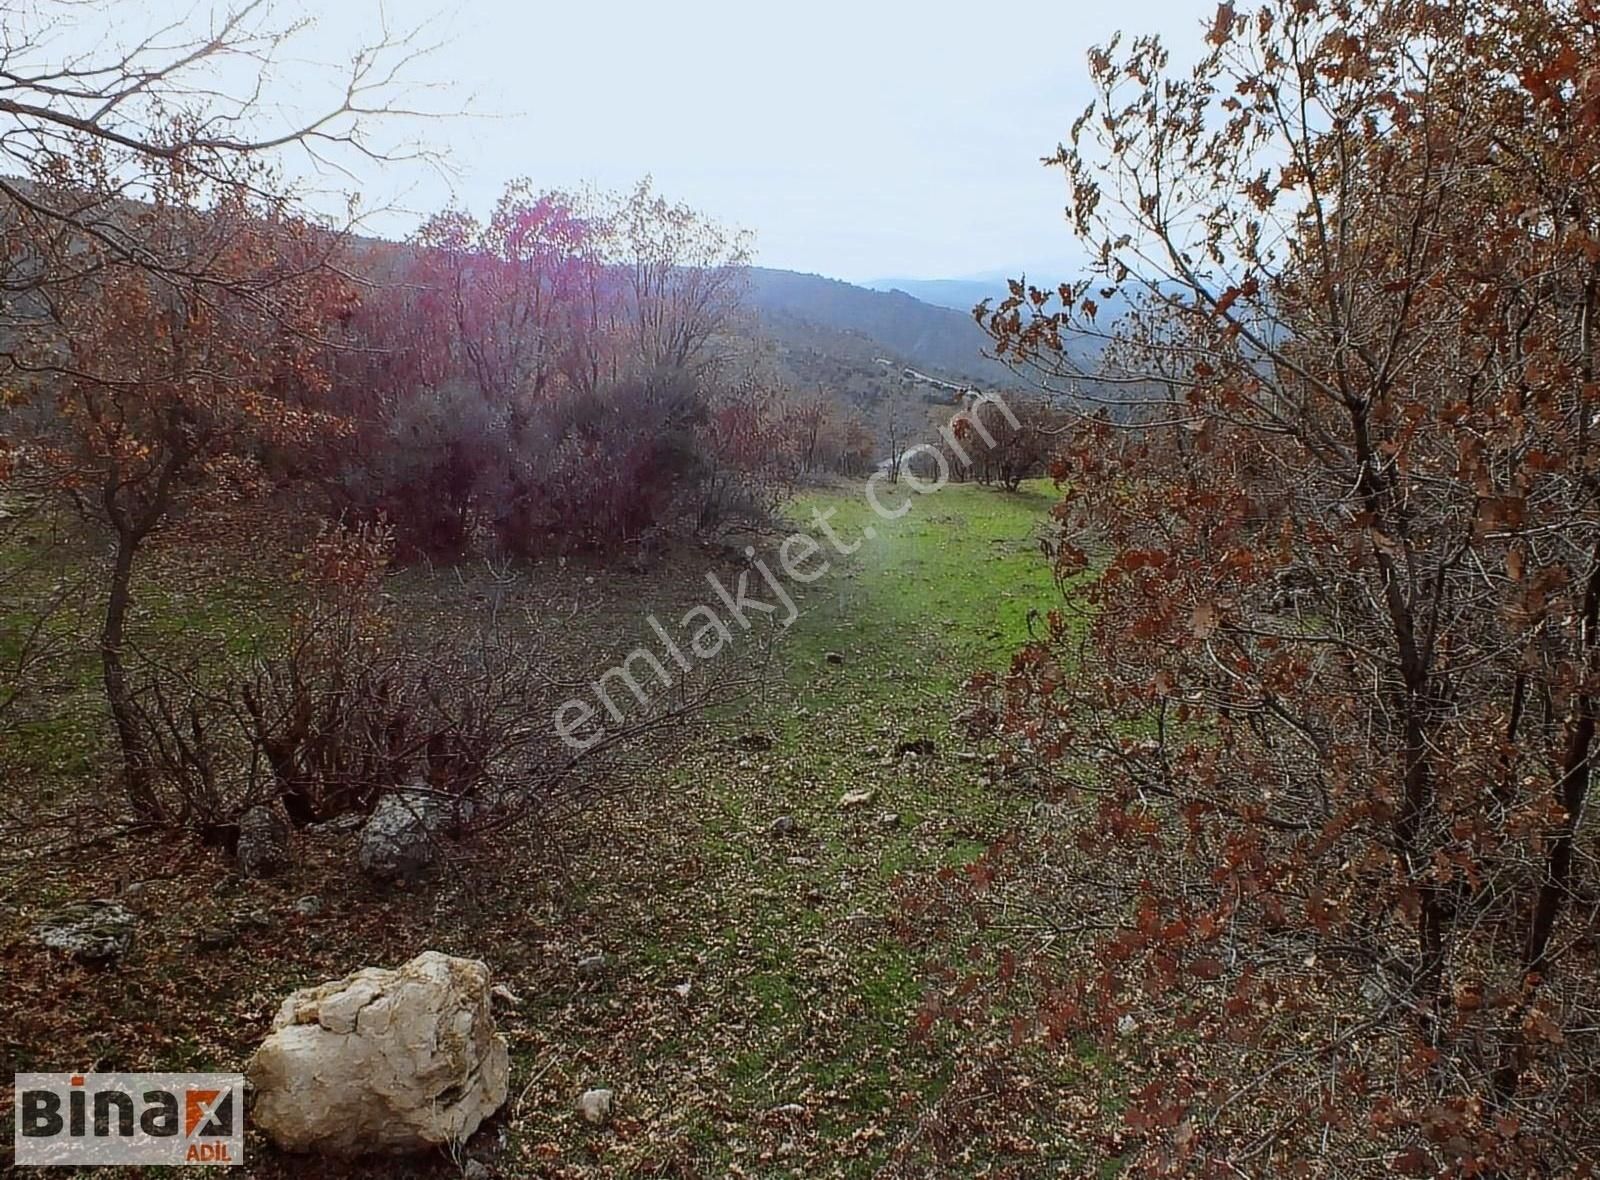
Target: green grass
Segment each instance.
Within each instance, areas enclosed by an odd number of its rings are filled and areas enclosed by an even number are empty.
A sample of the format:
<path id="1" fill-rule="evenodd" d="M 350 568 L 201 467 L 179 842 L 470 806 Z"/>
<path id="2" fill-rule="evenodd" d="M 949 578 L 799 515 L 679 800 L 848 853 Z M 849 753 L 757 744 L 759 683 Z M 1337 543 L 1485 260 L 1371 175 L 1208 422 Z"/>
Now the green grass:
<path id="1" fill-rule="evenodd" d="M 13 667 L 46 602 L 55 606 L 44 618 L 43 637 L 52 644 L 50 657 L 15 704 L 5 766 L 39 802 L 48 804 L 93 778 L 108 764 L 108 736 L 97 635 L 104 607 L 107 571 L 103 540 L 84 535 L 56 516 L 46 515 L 0 543 L 0 668 Z M 270 650 L 285 630 L 295 591 L 280 577 L 242 565 L 221 576 L 189 566 L 187 555 L 150 544 L 136 562 L 126 639 L 127 659 L 136 676 L 141 652 L 158 654 L 163 660 L 202 669 L 235 669 L 241 659 Z"/>
<path id="2" fill-rule="evenodd" d="M 131 1004 L 160 978 L 191 979 L 193 990 L 135 1033 L 79 1021 L 78 1043 L 144 1062 L 239 1064 L 276 995 L 367 962 L 394 962 L 427 947 L 485 958 L 525 1003 L 502 1021 L 513 1051 L 512 1094 L 529 1093 L 510 1116 L 507 1147 L 495 1164 L 502 1175 L 872 1177 L 915 1131 L 918 1112 L 948 1085 L 954 1068 L 948 1040 L 915 1041 L 908 1032 L 929 982 L 919 957 L 892 933 L 896 881 L 969 862 L 1024 817 L 1033 800 L 1012 784 L 993 785 L 952 724 L 966 679 L 981 669 L 1001 669 L 1028 633 L 1029 616 L 1060 601 L 1039 543 L 1055 493 L 1038 483 L 1014 494 L 958 484 L 923 497 L 886 487 L 883 499 L 913 506 L 892 523 L 875 516 L 857 486 L 809 492 L 788 508 L 796 528 L 829 509 L 836 534 L 862 547 L 804 593 L 800 618 L 778 641 L 770 691 L 720 711 L 721 732 L 671 767 L 640 764 L 618 801 L 584 814 L 556 850 L 535 844 L 490 857 L 424 892 L 375 894 L 350 878 L 347 859 L 310 857 L 297 878 L 221 897 L 204 880 L 228 871 L 220 857 L 186 868 L 197 906 L 154 907 L 137 957 L 103 984 L 107 1010 Z M 515 584 L 535 601 L 558 592 L 583 606 L 541 631 L 598 669 L 648 633 L 643 620 L 707 600 L 705 554 L 689 553 L 673 570 L 637 578 L 574 562 L 518 570 Z M 236 655 L 270 638 L 288 610 L 283 587 L 241 571 L 210 580 L 160 570 L 141 594 L 137 628 L 154 643 L 206 646 Z M 329 900 L 324 918 L 277 918 L 295 937 L 244 935 L 239 962 L 220 975 L 183 960 L 192 925 L 227 920 L 230 908 L 291 915 L 294 897 L 316 889 Z M 388 587 L 402 608 L 455 610 L 438 598 L 458 582 L 453 571 L 408 570 Z M 612 1129 L 594 1131 L 572 1113 L 577 1090 L 596 1083 L 616 1089 L 623 1114 Z M 601 948 L 611 963 L 601 980 L 578 979 L 572 963 Z M 260 1154 L 257 1175 L 302 1175 L 300 1163 Z M 737 751 L 726 739 L 757 731 L 775 737 L 771 750 Z M 932 738 L 934 757 L 895 758 L 899 741 Z M 869 807 L 841 810 L 840 794 L 859 788 L 877 792 Z M 68 774 L 87 773 L 95 760 L 93 743 L 75 752 Z M 767 828 L 782 814 L 799 822 L 794 837 L 772 838 Z M 803 1117 L 774 1114 L 794 1103 Z"/>

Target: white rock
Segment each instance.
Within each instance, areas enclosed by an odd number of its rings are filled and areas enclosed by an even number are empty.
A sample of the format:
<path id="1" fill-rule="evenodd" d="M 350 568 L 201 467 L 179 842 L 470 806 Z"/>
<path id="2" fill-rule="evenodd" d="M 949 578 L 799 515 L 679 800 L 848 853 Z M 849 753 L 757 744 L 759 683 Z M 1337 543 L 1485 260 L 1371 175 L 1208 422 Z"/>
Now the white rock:
<path id="1" fill-rule="evenodd" d="M 114 962 L 127 953 L 133 941 L 137 920 L 133 913 L 118 903 L 103 898 L 63 906 L 43 916 L 34 929 L 34 938 L 44 946 L 67 953 L 84 963 L 105 964 Z"/>
<path id="2" fill-rule="evenodd" d="M 1131 1036 L 1138 1028 L 1138 1024 L 1134 1017 L 1130 1014 L 1125 1014 L 1119 1018 L 1116 1026 L 1118 1034 L 1124 1037 Z"/>
<path id="3" fill-rule="evenodd" d="M 876 797 L 875 790 L 869 788 L 846 791 L 839 800 L 839 806 L 844 809 L 858 808 L 870 804 Z"/>
<path id="4" fill-rule="evenodd" d="M 577 1109 L 589 1123 L 599 1125 L 610 1119 L 614 1097 L 613 1090 L 603 1088 L 586 1090 L 577 1101 Z"/>
<path id="5" fill-rule="evenodd" d="M 253 1056 L 246 1070 L 254 1096 L 252 1119 L 282 1150 L 319 1153 L 344 1158 L 372 1152 L 396 1153 L 431 1149 L 463 1142 L 506 1100 L 509 1076 L 508 1044 L 493 1028 L 489 969 L 485 964 L 427 951 L 396 970 L 366 967 L 341 980 L 294 992 L 285 1000 L 273 1022 L 273 1030 Z"/>
<path id="6" fill-rule="evenodd" d="M 434 865 L 440 857 L 438 838 L 445 824 L 444 810 L 434 798 L 421 792 L 406 790 L 384 795 L 363 826 L 357 852 L 359 866 L 373 877 L 386 881 L 416 878 Z"/>

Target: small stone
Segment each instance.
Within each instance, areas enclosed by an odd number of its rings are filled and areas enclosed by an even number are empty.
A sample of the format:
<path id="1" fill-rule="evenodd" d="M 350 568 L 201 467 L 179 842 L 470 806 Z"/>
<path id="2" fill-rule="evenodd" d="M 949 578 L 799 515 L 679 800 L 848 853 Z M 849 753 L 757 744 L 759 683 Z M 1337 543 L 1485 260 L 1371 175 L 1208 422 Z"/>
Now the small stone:
<path id="1" fill-rule="evenodd" d="M 509 987 L 503 984 L 497 984 L 491 988 L 491 996 L 500 1000 L 514 1007 L 519 1006 L 522 1001 Z"/>
<path id="2" fill-rule="evenodd" d="M 879 819 L 880 825 L 886 828 L 895 828 L 899 826 L 901 822 L 901 818 L 899 814 L 895 812 L 885 812 L 880 815 Z"/>
<path id="3" fill-rule="evenodd" d="M 829 665 L 839 666 L 845 664 L 845 658 L 843 654 L 835 651 L 830 651 L 825 654 L 825 660 Z"/>
<path id="4" fill-rule="evenodd" d="M 876 796 L 876 790 L 869 788 L 846 791 L 839 800 L 839 807 L 843 809 L 851 809 L 863 807 L 873 802 Z"/>
<path id="5" fill-rule="evenodd" d="M 908 755 L 932 758 L 936 753 L 936 743 L 930 738 L 918 738 L 900 741 L 894 750 L 897 757 L 904 757 Z"/>
<path id="6" fill-rule="evenodd" d="M 245 913 L 240 920 L 244 925 L 259 930 L 267 930 L 273 926 L 273 921 L 270 915 L 258 908 Z"/>
<path id="7" fill-rule="evenodd" d="M 365 822 L 365 817 L 357 812 L 350 812 L 338 817 L 319 823 L 309 825 L 304 829 L 306 833 L 316 836 L 336 836 L 353 834 L 361 829 Z"/>
<path id="8" fill-rule="evenodd" d="M 692 990 L 692 986 L 691 982 L 686 981 L 674 986 L 672 990 L 678 995 L 680 999 L 687 1001 L 689 998 Z"/>
<path id="9" fill-rule="evenodd" d="M 469 1159 L 462 1172 L 463 1180 L 490 1180 L 492 1173 L 489 1167 L 481 1161 L 476 1159 Z"/>
<path id="10" fill-rule="evenodd" d="M 123 889 L 121 896 L 124 902 L 131 905 L 137 905 L 144 899 L 148 891 L 148 885 L 142 881 L 133 881 Z"/>
<path id="11" fill-rule="evenodd" d="M 1138 1023 L 1131 1014 L 1125 1014 L 1119 1018 L 1116 1026 L 1118 1034 L 1124 1037 L 1130 1036 L 1138 1030 Z"/>
<path id="12" fill-rule="evenodd" d="M 735 748 L 750 752 L 765 752 L 774 749 L 774 740 L 770 735 L 759 732 L 751 732 L 740 736 L 733 741 Z"/>
<path id="13" fill-rule="evenodd" d="M 84 964 L 105 965 L 121 958 L 131 948 L 137 919 L 132 912 L 114 901 L 97 899 L 62 907 L 46 915 L 34 926 L 34 936 L 43 946 L 65 952 Z"/>
<path id="14" fill-rule="evenodd" d="M 798 824 L 792 816 L 784 815 L 776 818 L 768 827 L 768 835 L 775 838 L 789 836 L 795 834 L 798 829 Z"/>
<path id="15" fill-rule="evenodd" d="M 586 978 L 596 977 L 603 973 L 607 965 L 607 956 L 602 952 L 580 958 L 576 965 L 578 974 Z"/>
<path id="16" fill-rule="evenodd" d="M 806 1112 L 805 1107 L 797 1103 L 790 1103 L 775 1107 L 771 1113 L 780 1117 L 791 1118 L 803 1117 Z"/>
<path id="17" fill-rule="evenodd" d="M 203 927 L 196 935 L 195 940 L 198 947 L 203 950 L 217 950 L 230 948 L 236 943 L 236 937 L 232 930 L 226 927 Z"/>
<path id="18" fill-rule="evenodd" d="M 600 1088 L 585 1091 L 578 1100 L 577 1108 L 587 1122 L 593 1125 L 603 1124 L 610 1118 L 614 1099 L 613 1090 Z"/>
<path id="19" fill-rule="evenodd" d="M 323 903 L 320 897 L 314 894 L 303 896 L 297 899 L 294 907 L 297 913 L 306 917 L 314 917 L 320 914 L 323 908 Z"/>

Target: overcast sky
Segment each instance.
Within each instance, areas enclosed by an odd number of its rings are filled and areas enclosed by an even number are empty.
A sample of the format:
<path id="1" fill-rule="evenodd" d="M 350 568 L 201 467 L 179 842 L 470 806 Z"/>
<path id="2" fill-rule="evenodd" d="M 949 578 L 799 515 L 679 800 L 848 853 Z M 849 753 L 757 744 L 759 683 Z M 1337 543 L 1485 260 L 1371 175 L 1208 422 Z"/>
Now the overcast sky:
<path id="1" fill-rule="evenodd" d="M 407 172 L 362 176 L 371 203 L 427 209 L 455 199 L 475 211 L 485 211 L 506 179 L 525 174 L 540 186 L 626 187 L 648 172 L 663 192 L 755 233 L 759 263 L 857 280 L 885 277 L 961 277 L 981 272 L 1069 266 L 1075 252 L 1061 217 L 1065 191 L 1060 173 L 1039 165 L 1086 103 L 1084 52 L 1120 27 L 1131 33 L 1159 31 L 1175 44 L 1194 46 L 1213 0 L 1126 0 L 1001 6 L 964 0 L 575 0 L 462 0 L 441 15 L 436 0 L 388 0 L 382 11 L 397 29 L 431 21 L 423 36 L 445 43 L 410 71 L 418 80 L 448 80 L 455 92 L 428 98 L 439 107 L 470 105 L 487 116 L 420 125 L 416 131 L 449 153 L 453 179 Z M 316 18 L 298 47 L 335 61 L 374 31 L 378 0 L 299 0 Z M 139 0 L 154 11 L 203 13 L 209 8 Z M 378 224 L 386 233 L 404 232 L 407 219 L 392 214 Z"/>

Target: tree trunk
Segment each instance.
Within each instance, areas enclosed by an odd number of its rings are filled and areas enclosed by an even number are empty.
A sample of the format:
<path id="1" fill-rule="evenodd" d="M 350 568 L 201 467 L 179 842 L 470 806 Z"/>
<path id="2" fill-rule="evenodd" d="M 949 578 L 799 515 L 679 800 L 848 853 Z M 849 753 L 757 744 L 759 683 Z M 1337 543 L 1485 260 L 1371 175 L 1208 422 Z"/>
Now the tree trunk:
<path id="1" fill-rule="evenodd" d="M 161 821 L 162 809 L 154 788 L 154 775 L 148 751 L 137 723 L 123 659 L 123 650 L 126 619 L 131 597 L 131 576 L 139 539 L 133 530 L 119 529 L 109 594 L 101 634 L 101 651 L 104 687 L 121 748 L 124 791 L 133 813 L 141 820 Z"/>

